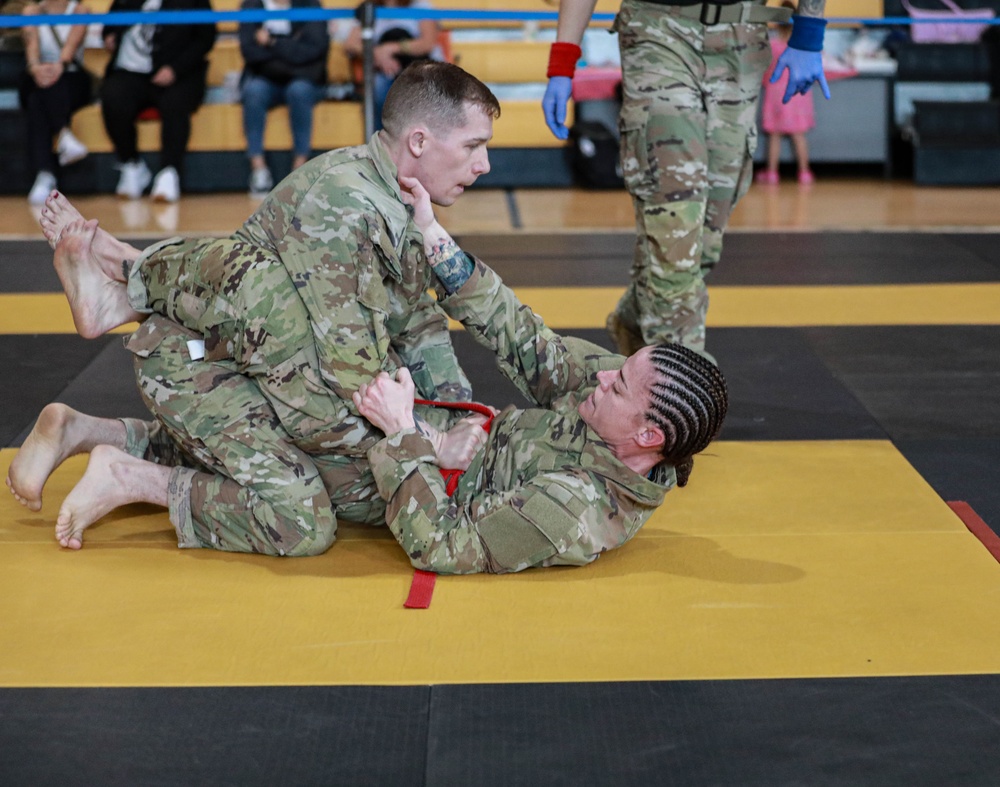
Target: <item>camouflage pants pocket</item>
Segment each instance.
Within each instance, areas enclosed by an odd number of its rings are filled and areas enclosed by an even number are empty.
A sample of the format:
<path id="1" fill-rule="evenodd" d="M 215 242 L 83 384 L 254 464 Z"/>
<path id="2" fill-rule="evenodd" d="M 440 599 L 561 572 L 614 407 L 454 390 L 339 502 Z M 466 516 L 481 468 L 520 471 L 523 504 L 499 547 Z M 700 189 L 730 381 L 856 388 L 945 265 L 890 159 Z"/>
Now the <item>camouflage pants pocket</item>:
<path id="1" fill-rule="evenodd" d="M 280 555 L 320 554 L 332 544 L 336 533 L 336 515 L 312 458 L 292 443 L 266 398 L 252 380 L 236 371 L 235 364 L 191 359 L 187 343 L 193 334 L 154 314 L 144 325 L 144 340 L 129 345 L 135 356 L 137 378 L 144 401 L 171 438 L 207 470 L 195 477 L 190 500 L 193 531 L 202 545 L 229 551 L 249 551 Z"/>
<path id="2" fill-rule="evenodd" d="M 649 103 L 637 104 L 628 101 L 622 108 L 619 119 L 619 126 L 621 141 L 620 158 L 622 171 L 627 191 L 635 198 L 644 200 L 652 198 L 659 191 L 659 177 L 656 159 L 650 156 L 647 128 L 649 112 Z"/>

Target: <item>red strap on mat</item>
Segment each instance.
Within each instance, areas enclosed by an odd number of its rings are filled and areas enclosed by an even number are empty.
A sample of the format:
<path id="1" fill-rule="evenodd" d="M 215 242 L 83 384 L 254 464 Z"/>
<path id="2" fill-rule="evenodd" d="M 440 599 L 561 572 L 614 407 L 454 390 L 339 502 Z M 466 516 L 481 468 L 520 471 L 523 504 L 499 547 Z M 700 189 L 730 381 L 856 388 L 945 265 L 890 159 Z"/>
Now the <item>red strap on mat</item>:
<path id="1" fill-rule="evenodd" d="M 414 609 L 426 609 L 430 606 L 436 579 L 436 574 L 418 569 L 414 572 L 409 593 L 403 607 Z"/>
<path id="2" fill-rule="evenodd" d="M 980 541 L 995 559 L 1000 563 L 1000 537 L 976 513 L 969 504 L 963 501 L 948 501 L 947 505 L 954 511 L 966 526 Z"/>

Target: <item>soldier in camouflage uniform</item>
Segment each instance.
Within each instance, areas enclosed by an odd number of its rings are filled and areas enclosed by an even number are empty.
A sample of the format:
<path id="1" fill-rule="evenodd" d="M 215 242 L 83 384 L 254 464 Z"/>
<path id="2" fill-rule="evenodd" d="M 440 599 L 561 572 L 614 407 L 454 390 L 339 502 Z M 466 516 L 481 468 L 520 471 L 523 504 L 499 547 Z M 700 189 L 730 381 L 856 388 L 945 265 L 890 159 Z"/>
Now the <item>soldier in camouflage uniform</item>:
<path id="1" fill-rule="evenodd" d="M 412 382 L 405 371 L 399 373 L 410 386 L 405 428 L 392 428 L 371 401 L 392 379 L 384 372 L 354 395 L 355 404 L 389 435 L 367 451 L 381 497 L 389 501 L 388 524 L 416 566 L 444 573 L 517 571 L 531 566 L 586 564 L 631 538 L 673 485 L 686 483 L 692 457 L 716 435 L 726 411 L 726 395 L 723 377 L 708 360 L 678 345 L 650 348 L 627 360 L 591 344 L 554 335 L 485 265 L 474 266 L 433 219 L 425 199 L 424 246 L 440 280 L 446 310 L 498 355 L 501 368 L 524 392 L 546 409 L 506 409 L 497 419 L 484 450 L 470 452 L 454 498 L 446 494 L 435 447 L 412 418 Z M 142 326 L 164 324 L 155 351 L 139 364 L 143 387 L 164 424 L 176 424 L 179 440 L 160 451 L 186 467 L 164 468 L 127 457 L 118 449 L 81 443 L 63 448 L 65 454 L 88 449 L 101 465 L 117 462 L 121 488 L 129 488 L 128 475 L 155 470 L 133 499 L 168 504 L 182 545 L 293 555 L 321 552 L 322 541 L 309 536 L 310 549 L 288 547 L 304 542 L 288 516 L 271 526 L 274 507 L 254 506 L 260 498 L 254 476 L 261 471 L 270 482 L 280 476 L 269 466 L 282 429 L 266 406 L 250 410 L 242 402 L 254 401 L 251 378 L 222 361 L 191 361 L 186 352 L 187 340 L 199 336 L 155 315 Z M 161 435 L 143 432 L 141 424 L 125 421 L 126 437 L 117 444 L 134 456 L 149 456 Z M 88 473 L 63 506 L 79 510 L 88 497 Z M 291 472 L 286 487 L 275 487 L 292 501 L 308 479 Z M 228 401 L 241 420 L 236 432 L 217 420 Z M 243 440 L 245 451 L 218 450 L 218 434 Z M 208 506 L 218 525 L 206 529 L 193 513 Z M 96 429 L 98 420 L 77 414 L 76 433 Z M 221 457 L 239 460 L 224 476 L 211 473 Z M 312 505 L 326 503 L 319 488 L 310 499 Z"/>
<path id="2" fill-rule="evenodd" d="M 708 296 L 704 278 L 720 257 L 723 233 L 734 205 L 749 189 L 756 138 L 756 108 L 763 75 L 771 58 L 765 22 L 787 19 L 788 11 L 751 2 L 714 4 L 682 0 L 624 0 L 612 29 L 618 33 L 622 69 L 623 101 L 619 120 L 622 174 L 634 203 L 637 237 L 629 287 L 608 319 L 609 332 L 625 355 L 655 342 L 675 341 L 703 350 Z M 580 43 L 597 0 L 561 0 L 558 32 L 547 71 L 550 81 L 543 103 L 547 124 L 557 137 L 566 139 L 566 108 Z M 805 92 L 816 78 L 827 92 L 818 53 L 793 50 L 786 63 L 791 70 L 789 92 Z M 799 15 L 821 18 L 825 0 L 801 0 Z M 814 55 L 801 64 L 798 55 Z"/>
<path id="3" fill-rule="evenodd" d="M 382 369 L 393 373 L 401 364 L 410 369 L 424 398 L 467 401 L 471 389 L 454 356 L 445 317 L 428 294 L 430 276 L 419 235 L 401 198 L 399 175 L 434 179 L 440 166 L 446 173 L 435 195 L 438 204 L 448 205 L 489 166 L 485 147 L 500 106 L 486 86 L 451 64 L 425 63 L 406 70 L 386 102 L 386 130 L 373 136 L 368 145 L 332 151 L 309 162 L 279 184 L 233 238 L 222 240 L 169 240 L 147 249 L 132 266 L 127 280 L 129 301 L 138 314 L 157 312 L 206 337 L 207 360 L 234 359 L 240 371 L 255 377 L 288 431 L 307 452 L 364 454 L 371 427 L 350 411 L 352 392 Z M 450 147 L 459 148 L 465 158 L 447 172 L 449 162 L 411 153 L 413 127 L 454 104 L 467 109 L 459 124 L 449 118 L 439 122 Z M 413 93 L 447 81 L 455 82 L 445 100 L 428 101 L 408 112 L 398 109 Z M 317 388 L 329 391 L 325 398 L 311 395 Z M 466 149 L 470 140 L 475 143 L 471 156 Z"/>
<path id="4" fill-rule="evenodd" d="M 450 497 L 433 462 L 433 450 L 409 416 L 413 390 L 404 374 L 400 384 L 384 373 L 354 396 L 360 410 L 388 435 L 368 452 L 380 494 L 387 500 L 387 524 L 416 567 L 440 573 L 510 572 L 553 565 L 586 565 L 632 538 L 675 485 L 686 485 L 693 457 L 717 435 L 727 408 L 725 382 L 716 366 L 705 357 L 678 344 L 647 347 L 628 359 L 582 340 L 556 335 L 484 264 L 472 261 L 418 205 L 429 259 L 439 279 L 439 302 L 479 343 L 495 352 L 501 370 L 538 407 L 529 409 L 507 407 L 493 421 L 486 447 L 475 455 Z"/>
<path id="5" fill-rule="evenodd" d="M 195 466 L 235 479 L 239 495 L 220 478 L 195 480 L 191 473 L 178 474 L 172 485 L 197 486 L 195 500 L 207 501 L 193 514 L 186 503 L 174 518 L 190 543 L 191 519 L 200 519 L 206 541 L 223 547 L 309 555 L 326 549 L 333 540 L 336 522 L 331 500 L 345 519 L 380 522 L 385 505 L 376 497 L 370 474 L 355 462 L 381 435 L 353 411 L 350 393 L 380 370 L 412 369 L 423 397 L 451 400 L 469 399 L 472 391 L 453 354 L 446 319 L 427 294 L 429 275 L 420 238 L 403 203 L 397 178 L 407 171 L 433 183 L 435 202 L 448 206 L 489 166 L 485 148 L 500 107 L 491 92 L 477 80 L 450 64 L 426 63 L 407 70 L 385 105 L 385 129 L 365 146 L 327 153 L 298 170 L 278 186 L 239 232 L 226 240 L 168 240 L 141 253 L 119 243 L 105 272 L 121 281 L 120 260 L 125 255 L 130 313 L 121 319 L 142 319 L 154 309 L 173 320 L 147 319 L 126 346 L 136 355 L 142 392 L 162 422 L 156 426 L 128 424 L 129 451 L 153 460 L 162 452 L 171 464 L 179 445 Z M 226 541 L 227 513 L 216 522 L 214 500 L 223 492 L 256 517 L 264 541 Z M 203 338 L 206 365 L 196 367 L 186 341 Z M 430 409 L 427 417 L 445 431 L 461 417 Z M 92 229 L 87 254 L 99 243 L 118 242 Z M 81 328 L 82 335 L 97 335 L 111 326 Z M 240 373 L 253 381 L 232 379 Z"/>

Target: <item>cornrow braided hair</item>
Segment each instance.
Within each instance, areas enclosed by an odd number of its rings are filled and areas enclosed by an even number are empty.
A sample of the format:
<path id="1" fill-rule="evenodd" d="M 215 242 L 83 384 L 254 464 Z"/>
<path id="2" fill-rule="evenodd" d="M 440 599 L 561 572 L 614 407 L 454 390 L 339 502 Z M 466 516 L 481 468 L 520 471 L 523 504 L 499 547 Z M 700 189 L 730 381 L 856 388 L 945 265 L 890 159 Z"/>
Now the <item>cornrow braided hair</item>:
<path id="1" fill-rule="evenodd" d="M 719 433 L 728 408 L 728 393 L 725 379 L 716 365 L 706 357 L 680 344 L 668 343 L 654 346 L 650 357 L 658 378 L 652 385 L 649 411 L 646 416 L 664 432 L 666 439 L 663 452 L 663 462 L 675 467 L 678 486 L 685 486 L 693 466 L 693 456 L 705 448 Z"/>

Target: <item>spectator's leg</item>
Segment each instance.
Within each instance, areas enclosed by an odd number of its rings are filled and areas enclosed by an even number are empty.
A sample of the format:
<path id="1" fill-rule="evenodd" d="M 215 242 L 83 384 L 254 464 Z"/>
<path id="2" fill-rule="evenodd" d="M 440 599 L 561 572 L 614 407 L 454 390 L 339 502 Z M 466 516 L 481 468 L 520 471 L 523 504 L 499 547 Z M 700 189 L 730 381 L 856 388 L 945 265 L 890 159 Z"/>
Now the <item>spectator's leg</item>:
<path id="1" fill-rule="evenodd" d="M 56 160 L 53 151 L 53 135 L 57 129 L 51 127 L 44 94 L 45 90 L 37 87 L 31 79 L 31 84 L 23 84 L 20 93 L 21 104 L 25 119 L 29 165 L 35 174 L 42 171 L 55 172 Z M 25 75 L 26 80 L 30 80 L 29 76 Z"/>
<path id="2" fill-rule="evenodd" d="M 319 88 L 310 81 L 297 79 L 290 82 L 285 90 L 285 96 L 288 107 L 290 124 L 293 141 L 293 168 L 300 166 L 308 160 L 312 149 L 313 109 L 319 95 Z"/>
<path id="3" fill-rule="evenodd" d="M 205 91 L 205 73 L 200 71 L 176 81 L 172 86 L 158 90 L 157 103 L 161 117 L 161 169 L 172 167 L 180 173 L 190 137 L 191 129 L 191 117 L 201 104 Z"/>
<path id="4" fill-rule="evenodd" d="M 70 121 L 73 105 L 72 81 L 68 72 L 65 72 L 57 82 L 45 91 L 45 99 L 49 115 L 50 126 L 55 133 L 68 126 Z"/>
<path id="5" fill-rule="evenodd" d="M 106 131 L 112 143 L 119 162 L 129 162 L 138 160 L 136 119 L 141 111 L 151 104 L 151 96 L 149 76 L 118 70 L 112 70 L 105 77 L 100 90 L 101 111 Z"/>
<path id="6" fill-rule="evenodd" d="M 280 100 L 280 90 L 265 78 L 249 74 L 244 81 L 242 88 L 243 127 L 247 144 L 247 153 L 253 168 L 258 169 L 266 166 L 264 156 L 264 135 L 268 110 Z"/>
<path id="7" fill-rule="evenodd" d="M 382 123 L 382 111 L 386 98 L 388 92 L 395 78 L 384 75 L 377 70 L 374 76 L 374 85 L 373 89 L 374 95 L 375 123 L 375 129 L 380 130 L 383 128 Z"/>

